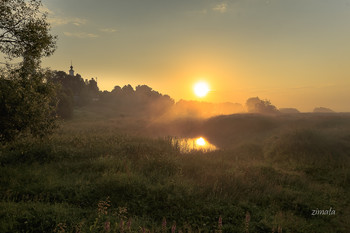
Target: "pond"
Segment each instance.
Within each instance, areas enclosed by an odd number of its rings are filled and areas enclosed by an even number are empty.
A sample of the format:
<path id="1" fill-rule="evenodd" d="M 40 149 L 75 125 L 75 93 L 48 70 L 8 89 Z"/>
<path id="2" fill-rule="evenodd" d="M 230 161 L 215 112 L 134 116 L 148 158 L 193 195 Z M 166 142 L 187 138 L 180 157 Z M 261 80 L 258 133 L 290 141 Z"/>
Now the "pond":
<path id="1" fill-rule="evenodd" d="M 197 137 L 195 138 L 172 138 L 172 142 L 173 146 L 178 147 L 182 153 L 188 153 L 192 151 L 204 151 L 204 152 L 217 150 L 218 148 L 214 145 L 210 143 L 203 137 Z"/>

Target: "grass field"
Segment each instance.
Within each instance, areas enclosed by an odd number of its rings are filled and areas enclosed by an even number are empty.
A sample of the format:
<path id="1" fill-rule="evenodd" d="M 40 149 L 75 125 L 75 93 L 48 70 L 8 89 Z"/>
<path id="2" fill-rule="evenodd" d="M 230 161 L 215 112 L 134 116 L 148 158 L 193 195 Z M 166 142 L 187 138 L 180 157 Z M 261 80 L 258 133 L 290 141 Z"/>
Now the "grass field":
<path id="1" fill-rule="evenodd" d="M 108 120 L 87 116 L 80 112 L 75 119 L 63 123 L 53 136 L 42 141 L 25 139 L 1 147 L 0 154 L 0 232 L 287 232 L 323 233 L 328 232 L 350 232 L 350 116 L 345 114 L 330 114 L 326 115 L 306 114 L 274 116 L 244 115 L 223 116 L 210 119 L 184 119 L 167 123 L 152 123 L 147 120 L 122 117 Z M 184 153 L 172 143 L 172 136 L 187 137 L 203 136 L 221 149 L 212 152 L 196 151 Z"/>

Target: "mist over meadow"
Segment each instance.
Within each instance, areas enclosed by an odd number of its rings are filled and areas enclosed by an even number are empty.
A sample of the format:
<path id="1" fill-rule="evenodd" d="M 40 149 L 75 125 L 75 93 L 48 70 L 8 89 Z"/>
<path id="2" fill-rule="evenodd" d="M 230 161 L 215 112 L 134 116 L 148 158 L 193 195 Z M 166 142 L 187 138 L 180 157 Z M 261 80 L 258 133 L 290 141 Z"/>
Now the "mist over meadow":
<path id="1" fill-rule="evenodd" d="M 342 80 L 347 74 L 346 62 L 339 53 L 347 50 L 348 40 L 342 29 L 348 29 L 345 2 L 332 4 L 300 1 L 225 1 L 191 1 L 167 2 L 154 6 L 148 1 L 114 1 L 99 3 L 92 1 L 50 1 L 0 0 L 0 168 L 0 232 L 86 232 L 197 233 L 274 232 L 299 233 L 350 232 L 350 112 L 335 112 L 332 108 L 347 109 L 347 81 Z M 69 72 L 44 68 L 42 61 L 57 51 L 58 55 L 51 61 L 52 67 L 61 67 L 62 54 L 80 57 L 84 64 L 94 64 L 106 78 L 105 65 L 124 71 L 129 83 L 136 82 L 131 73 L 153 77 L 133 86 L 122 80 L 115 81 L 110 91 L 103 91 L 98 78 L 86 78 L 74 71 L 72 61 Z M 166 89 L 179 99 L 144 84 L 149 82 L 165 87 L 158 75 L 166 71 Z M 210 75 L 194 82 L 192 95 L 184 91 L 195 75 L 203 72 Z M 269 100 L 249 93 L 270 93 L 277 102 L 287 104 L 281 108 Z M 302 107 L 320 103 L 306 112 L 288 104 L 299 102 Z M 328 22 L 316 9 L 337 16 Z M 242 95 L 247 97 L 244 101 L 231 102 L 226 100 Z M 92 66 L 80 69 L 95 77 Z M 342 32 L 339 40 L 334 41 L 334 32 Z M 98 62 L 102 53 L 104 58 L 113 54 L 112 58 Z M 222 101 L 209 101 L 213 96 L 220 97 Z M 235 28 L 234 38 L 227 28 Z M 231 61 L 235 61 L 235 71 L 231 69 Z M 338 27 L 326 27 L 336 22 Z M 311 38 L 322 38 L 308 43 Z M 326 81 L 330 76 L 335 83 Z M 301 36 L 300 32 L 306 32 L 308 36 Z"/>
<path id="2" fill-rule="evenodd" d="M 1 146 L 1 201 L 1 232 L 140 232 L 311 232 L 347 232 L 349 207 L 346 195 L 349 191 L 350 114 L 346 113 L 336 113 L 327 108 L 315 109 L 313 113 L 301 113 L 295 108 L 279 109 L 267 100 L 262 100 L 258 97 L 249 98 L 245 104 L 231 103 L 214 103 L 182 100 L 175 102 L 170 96 L 157 92 L 147 85 L 115 87 L 111 92 L 100 92 L 96 80 L 85 80 L 79 75 L 71 76 L 62 71 L 53 73 L 49 82 L 60 84 L 57 90 L 58 102 L 55 109 L 59 125 L 50 136 L 39 139 L 25 133 Z M 203 138 L 212 148 L 196 144 L 197 138 Z"/>

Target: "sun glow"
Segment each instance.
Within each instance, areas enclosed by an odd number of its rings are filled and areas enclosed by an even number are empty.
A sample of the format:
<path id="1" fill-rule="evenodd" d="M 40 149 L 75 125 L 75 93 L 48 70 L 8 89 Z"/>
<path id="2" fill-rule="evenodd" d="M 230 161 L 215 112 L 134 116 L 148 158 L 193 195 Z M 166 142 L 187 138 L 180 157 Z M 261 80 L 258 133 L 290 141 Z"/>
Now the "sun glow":
<path id="1" fill-rule="evenodd" d="M 172 139 L 172 145 L 178 148 L 179 148 L 182 153 L 188 153 L 194 151 L 214 151 L 218 149 L 217 147 L 206 140 L 205 138 L 201 137 L 197 137 L 195 138 L 176 138 Z"/>
<path id="2" fill-rule="evenodd" d="M 206 96 L 210 90 L 210 89 L 207 83 L 205 82 L 199 82 L 194 85 L 194 92 L 196 95 L 197 96 L 201 98 Z"/>
<path id="3" fill-rule="evenodd" d="M 196 139 L 196 144 L 199 146 L 205 146 L 206 144 L 206 142 L 204 138 L 200 137 L 201 138 Z"/>

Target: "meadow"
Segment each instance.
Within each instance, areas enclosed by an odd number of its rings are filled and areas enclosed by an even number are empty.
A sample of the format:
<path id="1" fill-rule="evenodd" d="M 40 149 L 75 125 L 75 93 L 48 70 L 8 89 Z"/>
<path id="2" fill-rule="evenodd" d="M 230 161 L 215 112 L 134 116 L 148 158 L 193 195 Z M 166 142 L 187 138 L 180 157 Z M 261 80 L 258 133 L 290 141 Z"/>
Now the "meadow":
<path id="1" fill-rule="evenodd" d="M 350 232 L 350 114 L 303 114 L 268 116 L 249 114 L 240 114 L 203 119 L 180 119 L 169 122 L 159 122 L 139 117 L 134 118 L 122 116 L 112 118 L 100 117 L 83 111 L 75 112 L 74 119 L 60 123 L 60 128 L 51 136 L 43 140 L 25 138 L 0 147 L 0 232 L 274 232 L 299 233 Z M 173 137 L 192 137 L 203 136 L 220 149 L 213 151 L 195 150 L 185 153 L 172 141 Z"/>

